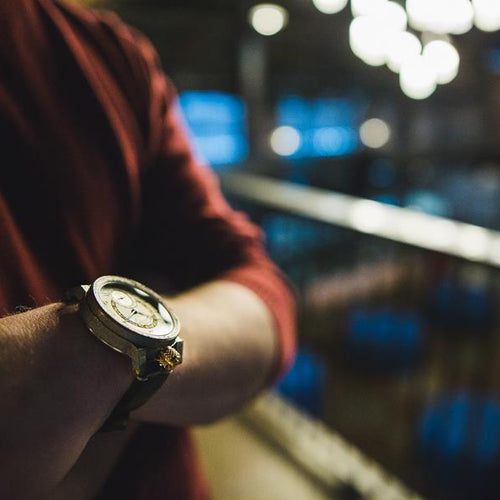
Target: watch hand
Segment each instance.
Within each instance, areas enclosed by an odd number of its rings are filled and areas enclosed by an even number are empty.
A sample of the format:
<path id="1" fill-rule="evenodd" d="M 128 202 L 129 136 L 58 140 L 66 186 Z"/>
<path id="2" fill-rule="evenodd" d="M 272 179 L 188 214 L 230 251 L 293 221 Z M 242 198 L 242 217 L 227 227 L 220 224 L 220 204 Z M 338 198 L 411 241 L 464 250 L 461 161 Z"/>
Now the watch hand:
<path id="1" fill-rule="evenodd" d="M 138 311 L 137 311 L 133 308 L 132 307 L 132 312 L 126 319 L 128 320 L 134 316 L 134 315 L 138 313 Z"/>

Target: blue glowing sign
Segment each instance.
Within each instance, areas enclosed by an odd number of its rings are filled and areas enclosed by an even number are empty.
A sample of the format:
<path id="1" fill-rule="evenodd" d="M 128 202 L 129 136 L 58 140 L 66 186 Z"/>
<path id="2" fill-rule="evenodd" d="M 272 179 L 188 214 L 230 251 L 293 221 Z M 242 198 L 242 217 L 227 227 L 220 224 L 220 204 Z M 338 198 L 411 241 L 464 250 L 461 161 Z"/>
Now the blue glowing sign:
<path id="1" fill-rule="evenodd" d="M 273 215 L 263 219 L 262 223 L 262 227 L 266 235 L 266 241 L 268 249 L 275 260 L 282 262 L 288 259 L 301 258 L 308 253 L 320 251 L 330 247 L 338 242 L 339 238 L 339 234 L 333 227 L 326 230 L 323 225 L 315 222 L 284 215 Z"/>
<path id="2" fill-rule="evenodd" d="M 278 104 L 277 115 L 278 126 L 284 126 L 293 127 L 298 133 L 300 137 L 300 145 L 296 151 L 287 157 L 296 159 L 301 158 L 335 157 L 349 155 L 355 152 L 359 145 L 358 128 L 359 114 L 357 108 L 350 99 L 329 97 L 312 99 L 307 99 L 297 96 L 288 96 L 281 99 Z"/>
<path id="3" fill-rule="evenodd" d="M 307 349 L 301 348 L 298 352 L 296 359 L 290 371 L 279 383 L 276 387 L 279 393 L 292 401 L 301 408 L 316 417 L 320 417 L 323 411 L 323 405 L 326 388 L 327 378 L 327 366 L 325 361 L 322 357 Z"/>
<path id="4" fill-rule="evenodd" d="M 494 398 L 460 392 L 455 394 L 443 397 L 436 402 L 428 406 L 422 415 L 419 428 L 419 440 L 422 449 L 433 463 L 450 464 L 466 463 L 471 470 L 475 465 L 482 467 L 497 463 L 500 456 L 500 401 Z"/>
<path id="5" fill-rule="evenodd" d="M 193 146 L 199 155 L 212 166 L 223 166 L 242 162 L 248 156 L 248 145 L 246 125 L 246 108 L 241 98 L 230 94 L 212 91 L 187 91 L 180 95 L 180 104 L 192 136 Z"/>
<path id="6" fill-rule="evenodd" d="M 492 287 L 484 286 L 476 287 L 450 280 L 446 280 L 437 284 L 431 293 L 429 307 L 432 320 L 436 323 L 450 329 L 470 332 L 471 334 L 486 333 L 494 325 L 496 317 L 496 307 L 497 295 Z"/>
<path id="7" fill-rule="evenodd" d="M 390 307 L 372 308 L 357 307 L 351 311 L 348 318 L 348 327 L 349 345 L 351 354 L 364 363 L 366 367 L 381 367 L 385 369 L 405 369 L 414 366 L 421 352 L 424 327 L 422 319 L 417 313 L 410 311 L 398 310 Z"/>
<path id="8" fill-rule="evenodd" d="M 484 63 L 487 70 L 494 74 L 500 74 L 500 48 L 496 47 L 497 48 L 491 48 L 485 53 L 484 58 Z"/>

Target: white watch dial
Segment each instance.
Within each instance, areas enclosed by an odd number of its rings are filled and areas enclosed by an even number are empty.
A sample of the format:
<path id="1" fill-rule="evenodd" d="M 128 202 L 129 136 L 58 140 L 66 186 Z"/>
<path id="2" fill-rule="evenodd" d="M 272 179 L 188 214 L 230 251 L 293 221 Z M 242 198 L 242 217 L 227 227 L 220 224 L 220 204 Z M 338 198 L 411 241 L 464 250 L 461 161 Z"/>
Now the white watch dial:
<path id="1" fill-rule="evenodd" d="M 117 283 L 110 283 L 101 287 L 97 292 L 97 299 L 101 306 L 114 320 L 137 333 L 149 336 L 154 336 L 163 337 L 169 334 L 173 327 L 173 321 L 171 316 L 163 305 L 143 291 L 137 288 L 131 287 L 121 286 Z"/>

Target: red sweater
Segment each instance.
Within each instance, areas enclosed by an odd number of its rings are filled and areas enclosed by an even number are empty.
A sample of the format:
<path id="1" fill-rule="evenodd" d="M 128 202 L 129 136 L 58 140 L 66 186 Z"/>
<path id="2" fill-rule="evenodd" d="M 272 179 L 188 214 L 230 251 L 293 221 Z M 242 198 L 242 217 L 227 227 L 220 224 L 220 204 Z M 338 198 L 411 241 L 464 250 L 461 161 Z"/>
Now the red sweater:
<path id="1" fill-rule="evenodd" d="M 100 275 L 115 273 L 130 275 L 138 265 L 147 266 L 167 281 L 174 290 L 182 290 L 214 278 L 242 283 L 257 293 L 269 307 L 278 325 L 282 349 L 280 372 L 291 362 L 294 348 L 293 299 L 278 270 L 263 252 L 261 232 L 242 215 L 231 210 L 220 193 L 214 174 L 193 159 L 177 110 L 175 90 L 161 70 L 154 48 L 140 33 L 124 25 L 116 16 L 67 6 L 55 0 L 1 0 L 0 5 L 0 141 L 3 161 L 0 167 L 0 316 L 13 312 L 19 306 L 34 307 L 60 299 L 63 290 L 80 283 L 87 283 Z M 179 500 L 203 497 L 195 461 L 184 431 L 165 427 L 147 427 L 140 431 L 115 473 L 121 475 L 121 498 L 170 498 Z M 107 488 L 107 499 L 117 494 L 112 477 Z"/>

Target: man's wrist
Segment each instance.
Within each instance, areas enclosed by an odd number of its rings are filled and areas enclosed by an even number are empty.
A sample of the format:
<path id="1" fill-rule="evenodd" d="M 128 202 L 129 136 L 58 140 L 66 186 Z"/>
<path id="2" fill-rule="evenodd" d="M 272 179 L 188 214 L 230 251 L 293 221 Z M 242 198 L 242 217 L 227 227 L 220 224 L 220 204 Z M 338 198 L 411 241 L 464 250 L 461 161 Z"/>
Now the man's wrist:
<path id="1" fill-rule="evenodd" d="M 0 467 L 4 478 L 11 478 L 14 483 L 22 479 L 23 470 L 30 469 L 30 477 L 36 477 L 38 491 L 50 491 L 67 475 L 78 459 L 87 443 L 98 430 L 126 391 L 132 380 L 130 365 L 127 358 L 115 352 L 95 338 L 83 325 L 76 307 L 57 303 L 0 319 L 0 395 L 2 399 L 0 452 Z M 11 489 L 4 483 L 0 488 L 0 496 L 5 499 L 14 497 L 3 493 Z M 16 498 L 25 497 L 16 489 Z"/>
<path id="2" fill-rule="evenodd" d="M 81 318 L 78 305 L 56 304 L 53 311 L 57 316 L 57 335 L 62 345 L 58 349 L 58 357 L 60 352 L 64 352 L 68 360 L 73 360 L 66 376 L 71 377 L 76 390 L 82 397 L 81 401 L 75 402 L 76 405 L 82 404 L 81 411 L 85 411 L 88 406 L 95 410 L 93 421 L 94 432 L 98 431 L 106 419 L 113 410 L 132 383 L 134 379 L 129 358 L 122 354 L 117 352 L 97 338 L 86 326 Z M 67 371 L 67 363 L 63 363 Z"/>
<path id="3" fill-rule="evenodd" d="M 97 372 L 110 377 L 117 386 L 122 388 L 124 392 L 132 382 L 133 377 L 129 359 L 124 355 L 115 351 L 95 336 L 86 326 L 81 318 L 78 305 L 57 304 L 56 313 L 59 317 L 58 321 L 60 330 L 62 335 L 68 335 L 74 343 L 75 348 L 85 357 L 88 363 L 89 367 L 93 367 Z"/>

